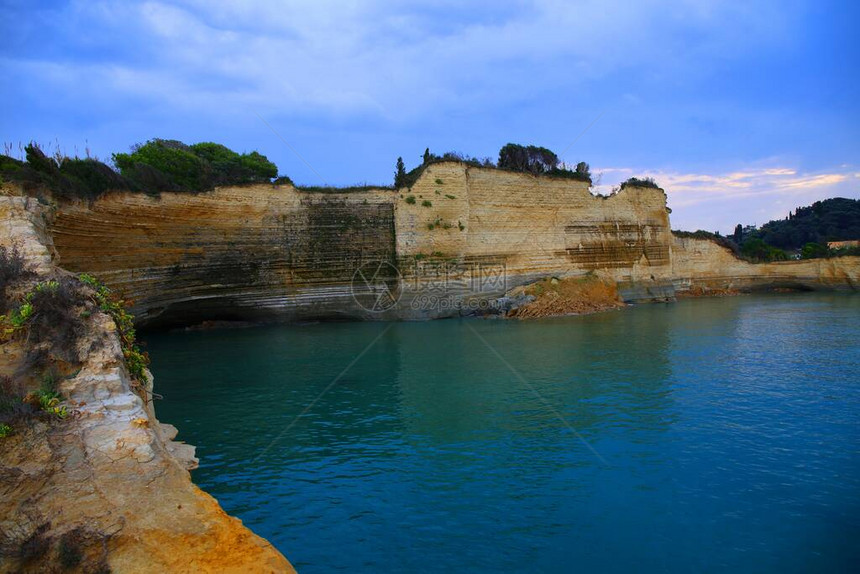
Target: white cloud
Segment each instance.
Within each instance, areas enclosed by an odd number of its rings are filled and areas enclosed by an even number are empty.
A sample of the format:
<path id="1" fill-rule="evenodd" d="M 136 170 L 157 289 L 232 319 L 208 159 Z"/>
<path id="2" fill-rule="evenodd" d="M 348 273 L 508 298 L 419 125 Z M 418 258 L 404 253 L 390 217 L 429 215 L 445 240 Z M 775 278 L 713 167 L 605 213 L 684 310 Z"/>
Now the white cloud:
<path id="1" fill-rule="evenodd" d="M 860 199 L 860 190 L 850 177 L 857 176 L 852 166 L 842 165 L 835 169 L 818 173 L 807 173 L 795 168 L 781 166 L 769 167 L 753 167 L 722 173 L 685 173 L 673 171 L 654 171 L 615 167 L 593 170 L 602 175 L 598 192 L 607 193 L 622 181 L 632 176 L 653 178 L 667 193 L 669 206 L 674 210 L 671 216 L 673 227 L 690 230 L 699 229 L 729 231 L 737 224 L 761 224 L 772 219 L 784 218 L 794 208 L 811 204 L 815 201 L 838 196 Z"/>
<path id="2" fill-rule="evenodd" d="M 107 80 L 97 87 L 148 94 L 161 104 L 210 114 L 229 106 L 251 106 L 261 113 L 370 113 L 392 121 L 448 108 L 462 109 L 528 97 L 550 85 L 580 86 L 619 67 L 646 67 L 671 73 L 695 72 L 698 51 L 718 49 L 724 55 L 772 37 L 775 27 L 760 16 L 741 9 L 688 0 L 627 2 L 533 0 L 504 5 L 487 1 L 465 5 L 454 1 L 404 3 L 380 1 L 215 2 L 187 0 L 173 3 L 154 1 L 139 3 L 78 2 L 57 18 L 74 23 L 65 30 L 97 44 L 100 35 L 110 39 L 97 59 L 85 64 L 56 61 L 68 69 L 68 78 L 54 78 L 65 90 L 86 92 L 96 87 L 86 79 L 93 72 Z M 672 31 L 679 22 L 698 33 L 684 38 L 684 50 L 679 50 Z M 22 59 L 19 65 L 43 66 L 45 61 Z M 619 96 L 636 102 L 639 96 L 619 90 Z M 538 86 L 533 80 L 539 72 L 544 81 Z"/>

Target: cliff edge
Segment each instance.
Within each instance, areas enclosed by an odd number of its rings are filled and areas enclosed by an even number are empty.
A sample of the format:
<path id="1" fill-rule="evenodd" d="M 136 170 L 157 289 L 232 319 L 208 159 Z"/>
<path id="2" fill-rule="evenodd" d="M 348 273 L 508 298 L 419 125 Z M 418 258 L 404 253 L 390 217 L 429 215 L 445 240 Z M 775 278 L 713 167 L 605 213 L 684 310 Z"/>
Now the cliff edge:
<path id="1" fill-rule="evenodd" d="M 81 362 L 67 365 L 55 384 L 59 399 L 41 403 L 49 412 L 18 419 L 11 434 L 0 439 L 0 572 L 294 572 L 290 564 L 278 551 L 221 509 L 216 500 L 192 484 L 188 469 L 197 465 L 192 446 L 172 441 L 177 429 L 157 422 L 151 400 L 145 400 L 151 389 L 136 389 L 125 362 L 114 319 L 102 312 L 80 312 L 82 327 L 74 340 Z M 33 198 L 0 196 L 0 246 L 16 247 L 34 273 L 28 280 L 29 286 L 78 281 L 52 264 L 52 250 L 42 206 Z M 31 385 L 34 374 L 24 368 L 34 342 L 18 336 L 0 345 L 0 371 L 5 385 Z"/>

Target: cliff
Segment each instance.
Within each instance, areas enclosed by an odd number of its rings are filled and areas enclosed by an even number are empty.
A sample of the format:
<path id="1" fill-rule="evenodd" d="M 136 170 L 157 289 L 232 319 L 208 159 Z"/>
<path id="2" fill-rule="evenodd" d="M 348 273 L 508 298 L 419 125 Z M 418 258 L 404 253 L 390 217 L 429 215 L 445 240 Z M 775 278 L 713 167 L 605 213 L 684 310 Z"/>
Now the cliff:
<path id="1" fill-rule="evenodd" d="M 854 291 L 860 290 L 860 257 L 845 257 L 753 264 L 738 258 L 728 249 L 712 241 L 704 239 L 673 237 L 672 250 L 672 277 L 675 291 L 679 293 L 695 292 L 700 293 L 717 290 L 749 291 L 779 289 L 812 290 L 831 290 Z"/>
<path id="2" fill-rule="evenodd" d="M 71 309 L 82 318 L 84 328 L 75 342 L 82 360 L 57 385 L 67 414 L 64 418 L 37 416 L 14 423 L 14 433 L 0 440 L 0 572 L 78 571 L 83 572 L 293 572 L 283 555 L 223 511 L 215 500 L 192 484 L 188 470 L 196 465 L 193 447 L 173 441 L 177 429 L 158 423 L 151 403 L 134 391 L 112 317 L 100 312 L 89 315 Z M 17 245 L 37 274 L 29 280 L 62 279 L 65 272 L 53 267 L 42 205 L 28 197 L 0 197 L 0 246 Z M 17 384 L 26 384 L 38 374 L 24 370 L 24 362 L 31 341 L 20 336 L 0 346 L 0 373 L 6 384 L 14 377 Z"/>
<path id="3" fill-rule="evenodd" d="M 90 272 L 134 301 L 134 312 L 143 324 L 190 322 L 206 319 L 315 319 L 324 318 L 397 319 L 438 318 L 473 311 L 512 288 L 548 275 L 575 276 L 593 272 L 618 283 L 622 296 L 628 301 L 672 298 L 668 210 L 663 190 L 630 188 L 608 198 L 592 196 L 586 183 L 468 166 L 454 161 L 430 165 L 411 189 L 339 193 L 307 193 L 290 186 L 260 185 L 222 188 L 199 194 L 163 193 L 159 198 L 119 191 L 90 202 L 59 203 L 49 227 L 61 264 L 69 270 Z M 391 304 L 377 305 L 380 287 L 390 289 Z"/>
<path id="4" fill-rule="evenodd" d="M 59 202 L 49 218 L 48 233 L 63 268 L 93 274 L 132 300 L 140 325 L 185 324 L 211 319 L 258 320 L 373 319 L 380 320 L 425 319 L 491 311 L 496 300 L 510 290 L 546 277 L 579 277 L 590 274 L 615 283 L 623 301 L 666 301 L 694 286 L 711 289 L 730 284 L 737 289 L 776 287 L 787 282 L 802 288 L 856 288 L 856 258 L 752 265 L 710 242 L 672 236 L 665 194 L 661 189 L 628 187 L 608 197 L 591 195 L 587 183 L 470 166 L 455 161 L 429 165 L 411 188 L 326 193 L 301 191 L 290 185 L 262 184 L 221 188 L 205 193 L 166 193 L 156 196 L 114 191 L 90 202 Z"/>

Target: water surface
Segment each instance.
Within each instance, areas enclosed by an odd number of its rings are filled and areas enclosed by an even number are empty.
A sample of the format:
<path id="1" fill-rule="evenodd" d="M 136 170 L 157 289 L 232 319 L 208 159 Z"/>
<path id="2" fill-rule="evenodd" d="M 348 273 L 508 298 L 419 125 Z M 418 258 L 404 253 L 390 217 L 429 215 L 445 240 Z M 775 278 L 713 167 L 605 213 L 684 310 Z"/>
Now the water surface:
<path id="1" fill-rule="evenodd" d="M 860 296 L 795 295 L 694 300 L 668 305 L 647 305 L 598 315 L 534 321 L 451 320 L 421 323 L 334 323 L 146 335 L 158 392 L 165 396 L 156 406 L 160 420 L 179 426 L 181 438 L 197 446 L 201 464 L 192 478 L 253 530 L 271 541 L 303 573 L 343 571 L 537 572 L 848 571 L 860 563 Z"/>

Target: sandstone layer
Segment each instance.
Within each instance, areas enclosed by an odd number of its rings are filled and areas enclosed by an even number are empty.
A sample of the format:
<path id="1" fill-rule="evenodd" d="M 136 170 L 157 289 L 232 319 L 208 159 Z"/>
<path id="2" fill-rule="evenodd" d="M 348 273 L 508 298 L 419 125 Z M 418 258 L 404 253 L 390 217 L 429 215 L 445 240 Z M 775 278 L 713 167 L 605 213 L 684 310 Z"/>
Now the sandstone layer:
<path id="1" fill-rule="evenodd" d="M 307 193 L 291 186 L 259 185 L 223 188 L 200 194 L 164 193 L 158 198 L 118 191 L 94 201 L 59 204 L 49 227 L 61 264 L 69 270 L 90 272 L 134 301 L 134 312 L 143 324 L 190 322 L 206 319 L 407 319 L 444 317 L 473 311 L 509 289 L 549 275 L 575 276 L 593 272 L 616 282 L 626 301 L 672 298 L 671 239 L 665 193 L 661 190 L 629 188 L 608 198 L 591 195 L 587 183 L 472 167 L 454 161 L 430 165 L 411 189 L 339 193 Z"/>
<path id="2" fill-rule="evenodd" d="M 293 572 L 292 567 L 276 549 L 224 512 L 215 500 L 192 484 L 188 469 L 195 466 L 194 447 L 173 441 L 177 429 L 157 422 L 151 401 L 145 401 L 133 391 L 112 318 L 98 311 L 86 319 L 86 334 L 77 342 L 85 359 L 81 367 L 58 384 L 69 416 L 61 420 L 37 418 L 15 426 L 15 435 L 0 439 L 0 572 L 102 571 L 132 572 Z M 64 273 L 51 265 L 51 246 L 47 243 L 41 206 L 34 199 L 22 197 L 0 197 L 0 213 L 3 217 L 0 245 L 16 245 L 42 277 Z M 14 340 L 4 345 L 0 361 L 0 375 L 17 374 L 28 342 Z"/>

